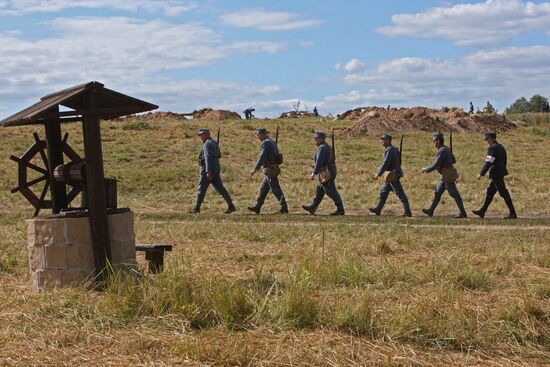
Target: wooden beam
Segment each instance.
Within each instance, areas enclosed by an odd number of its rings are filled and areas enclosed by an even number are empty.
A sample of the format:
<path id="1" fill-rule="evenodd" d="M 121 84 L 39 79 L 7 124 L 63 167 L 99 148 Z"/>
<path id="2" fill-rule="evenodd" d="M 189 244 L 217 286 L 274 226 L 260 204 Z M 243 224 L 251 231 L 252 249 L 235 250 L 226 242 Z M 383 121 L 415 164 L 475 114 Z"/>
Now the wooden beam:
<path id="1" fill-rule="evenodd" d="M 83 126 L 84 146 L 86 165 L 86 187 L 89 206 L 90 222 L 96 274 L 99 280 L 104 280 L 104 275 L 103 270 L 106 268 L 107 260 L 111 261 L 111 256 L 106 201 L 105 194 L 104 173 L 99 116 L 95 114 L 85 114 L 83 117 Z M 97 105 L 97 96 L 95 88 L 82 95 L 84 104 L 88 110 L 94 110 Z"/>
<path id="2" fill-rule="evenodd" d="M 50 189 L 52 201 L 52 210 L 55 215 L 59 213 L 68 206 L 67 200 L 66 187 L 63 182 L 56 182 L 54 178 L 54 168 L 64 163 L 63 158 L 63 147 L 59 117 L 53 117 L 45 120 L 46 144 L 49 167 L 48 168 L 50 185 Z M 52 114 L 59 113 L 59 108 L 57 105 L 50 110 Z"/>

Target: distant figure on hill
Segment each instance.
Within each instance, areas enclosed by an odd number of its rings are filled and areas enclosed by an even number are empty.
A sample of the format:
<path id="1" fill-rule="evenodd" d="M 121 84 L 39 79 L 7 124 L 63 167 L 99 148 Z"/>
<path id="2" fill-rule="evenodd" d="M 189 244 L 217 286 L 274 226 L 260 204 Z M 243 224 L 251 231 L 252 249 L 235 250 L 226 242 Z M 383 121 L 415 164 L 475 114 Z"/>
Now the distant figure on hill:
<path id="1" fill-rule="evenodd" d="M 255 109 L 251 107 L 243 111 L 244 115 L 245 115 L 245 119 L 248 120 L 252 119 L 254 117 L 252 113 L 253 111 L 254 113 Z"/>
<path id="2" fill-rule="evenodd" d="M 319 115 L 317 107 L 315 106 L 313 110 L 313 113 L 315 117 L 319 117 Z"/>
<path id="3" fill-rule="evenodd" d="M 550 112 L 550 105 L 548 101 L 546 101 L 543 106 L 542 111 L 542 112 L 546 113 Z"/>
<path id="4" fill-rule="evenodd" d="M 496 111 L 492 105 L 488 100 L 487 103 L 487 104 L 485 108 L 484 107 L 484 112 L 487 113 L 495 113 Z"/>
<path id="5" fill-rule="evenodd" d="M 472 102 L 470 101 L 469 115 L 470 114 L 474 114 L 474 106 Z"/>

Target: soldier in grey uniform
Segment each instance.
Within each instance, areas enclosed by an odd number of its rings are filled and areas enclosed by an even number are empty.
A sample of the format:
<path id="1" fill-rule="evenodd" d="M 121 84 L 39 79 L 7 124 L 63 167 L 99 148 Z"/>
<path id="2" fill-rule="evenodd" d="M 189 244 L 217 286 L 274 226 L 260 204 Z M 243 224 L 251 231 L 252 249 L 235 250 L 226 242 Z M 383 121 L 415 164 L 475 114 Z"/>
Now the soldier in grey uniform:
<path id="1" fill-rule="evenodd" d="M 254 168 L 249 172 L 252 176 L 262 168 L 264 175 L 263 181 L 259 191 L 259 195 L 257 199 L 256 205 L 248 208 L 252 212 L 259 214 L 270 189 L 280 204 L 280 214 L 288 214 L 288 209 L 285 198 L 279 183 L 278 176 L 280 172 L 279 163 L 280 159 L 279 152 L 277 145 L 268 135 L 268 131 L 264 128 L 258 128 L 256 131 L 256 135 L 261 142 L 259 157 Z"/>
<path id="2" fill-rule="evenodd" d="M 496 141 L 496 132 L 484 132 L 484 138 L 488 145 L 489 145 L 485 161 L 477 177 L 479 181 L 488 171 L 491 182 L 487 190 L 484 204 L 479 210 L 475 210 L 472 212 L 482 218 L 483 218 L 496 193 L 498 192 L 505 202 L 509 210 L 509 215 L 504 218 L 509 219 L 516 219 L 517 215 L 510 194 L 507 189 L 505 184 L 504 177 L 508 175 L 507 164 L 507 154 L 505 148 Z"/>
<path id="3" fill-rule="evenodd" d="M 203 142 L 203 146 L 199 154 L 200 174 L 196 203 L 194 207 L 191 211 L 193 213 L 199 213 L 201 205 L 205 197 L 209 185 L 212 184 L 217 192 L 224 198 L 228 206 L 226 214 L 230 214 L 236 210 L 229 193 L 223 185 L 221 177 L 221 168 L 219 160 L 221 156 L 218 143 L 212 139 L 209 129 L 205 128 L 201 128 L 197 134 Z"/>
<path id="4" fill-rule="evenodd" d="M 369 211 L 379 216 L 391 191 L 395 193 L 402 203 L 404 207 L 404 217 L 411 217 L 412 215 L 408 199 L 401 184 L 400 180 L 404 175 L 401 166 L 399 150 L 394 146 L 392 144 L 392 136 L 388 134 L 383 134 L 380 138 L 381 143 L 385 149 L 383 162 L 373 179 L 377 179 L 387 172 L 395 171 L 395 182 L 385 182 L 381 188 L 379 201 L 376 207 L 370 208 Z"/>
<path id="5" fill-rule="evenodd" d="M 436 187 L 433 202 L 429 209 L 422 209 L 423 213 L 431 217 L 433 214 L 443 194 L 447 189 L 452 199 L 453 197 L 460 212 L 455 218 L 466 218 L 467 214 L 464 208 L 463 202 L 455 182 L 444 181 L 443 171 L 448 168 L 452 168 L 456 161 L 454 156 L 448 147 L 444 145 L 444 139 L 443 135 L 439 133 L 431 134 L 434 145 L 438 150 L 435 162 L 432 165 L 422 168 L 422 173 L 429 173 L 436 170 L 441 174 L 440 179 Z"/>
<path id="6" fill-rule="evenodd" d="M 314 133 L 315 144 L 316 144 L 318 148 L 314 157 L 314 162 L 313 171 L 310 176 L 311 181 L 315 179 L 321 174 L 323 170 L 329 170 L 331 178 L 323 184 L 319 182 L 316 189 L 316 194 L 311 205 L 304 205 L 301 207 L 312 215 L 316 212 L 317 208 L 320 204 L 326 194 L 333 200 L 336 206 L 337 210 L 329 215 L 344 215 L 345 213 L 343 202 L 338 192 L 335 184 L 335 180 L 337 172 L 335 161 L 335 157 L 333 153 L 333 149 L 330 145 L 326 143 L 326 133 L 321 131 Z"/>

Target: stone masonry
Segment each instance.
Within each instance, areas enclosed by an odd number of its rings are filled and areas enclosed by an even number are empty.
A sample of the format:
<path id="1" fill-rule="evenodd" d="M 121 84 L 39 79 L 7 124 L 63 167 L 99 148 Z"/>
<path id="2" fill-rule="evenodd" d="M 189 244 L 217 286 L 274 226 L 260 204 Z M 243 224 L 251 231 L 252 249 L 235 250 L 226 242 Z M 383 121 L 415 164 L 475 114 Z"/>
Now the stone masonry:
<path id="1" fill-rule="evenodd" d="M 83 217 L 81 218 L 36 218 L 27 221 L 30 275 L 31 287 L 36 290 L 41 290 L 79 284 L 93 276 L 95 268 L 89 218 Z M 112 262 L 113 267 L 125 269 L 136 265 L 134 222 L 133 212 L 129 211 L 123 213 L 113 214 L 108 216 Z"/>

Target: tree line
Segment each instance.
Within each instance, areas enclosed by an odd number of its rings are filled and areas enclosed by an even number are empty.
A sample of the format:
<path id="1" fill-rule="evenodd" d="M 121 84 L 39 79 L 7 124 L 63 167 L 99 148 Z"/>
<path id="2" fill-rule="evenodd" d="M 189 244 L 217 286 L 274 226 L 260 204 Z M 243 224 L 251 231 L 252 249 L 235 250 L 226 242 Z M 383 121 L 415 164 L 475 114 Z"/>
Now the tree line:
<path id="1" fill-rule="evenodd" d="M 529 101 L 524 97 L 519 97 L 516 101 L 506 108 L 505 113 L 508 114 L 526 113 L 531 112 L 543 112 L 547 113 L 550 112 L 550 107 L 549 103 L 548 98 L 540 95 L 533 95 Z"/>

